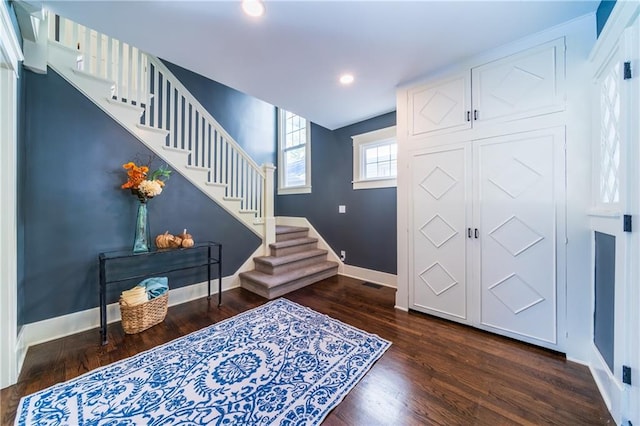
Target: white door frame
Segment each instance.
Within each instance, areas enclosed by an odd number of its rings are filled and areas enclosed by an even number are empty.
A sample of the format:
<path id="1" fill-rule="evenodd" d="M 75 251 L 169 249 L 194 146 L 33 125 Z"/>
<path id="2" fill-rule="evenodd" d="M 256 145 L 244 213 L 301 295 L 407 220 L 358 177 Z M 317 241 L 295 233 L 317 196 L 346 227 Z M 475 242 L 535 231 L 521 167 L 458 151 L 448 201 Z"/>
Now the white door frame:
<path id="1" fill-rule="evenodd" d="M 640 332 L 640 314 L 637 308 L 640 304 L 640 267 L 637 260 L 640 255 L 640 175 L 637 165 L 640 158 L 640 148 L 637 141 L 640 136 L 640 126 L 635 118 L 640 111 L 640 46 L 637 40 L 640 30 L 640 2 L 617 2 L 590 56 L 596 78 L 615 50 L 619 49 L 618 61 L 631 61 L 633 79 L 621 81 L 621 106 L 622 116 L 620 128 L 621 136 L 621 171 L 620 204 L 613 206 L 598 206 L 590 212 L 592 229 L 616 236 L 616 269 L 614 371 L 611 373 L 593 343 L 590 369 L 616 424 L 640 423 Z M 633 233 L 622 233 L 622 214 L 630 214 L 633 219 Z M 630 366 L 632 370 L 631 386 L 622 383 L 622 365 Z M 594 123 L 600 122 L 599 97 L 594 97 Z M 599 128 L 595 127 L 593 138 L 593 150 L 599 149 Z M 598 159 L 594 151 L 594 182 L 597 186 Z"/>
<path id="2" fill-rule="evenodd" d="M 0 198 L 3 204 L 0 214 L 0 389 L 16 383 L 18 372 L 17 339 L 17 187 L 16 171 L 17 123 L 17 83 L 19 64 L 23 57 L 18 39 L 15 33 L 6 2 L 1 2 L 0 9 Z"/>

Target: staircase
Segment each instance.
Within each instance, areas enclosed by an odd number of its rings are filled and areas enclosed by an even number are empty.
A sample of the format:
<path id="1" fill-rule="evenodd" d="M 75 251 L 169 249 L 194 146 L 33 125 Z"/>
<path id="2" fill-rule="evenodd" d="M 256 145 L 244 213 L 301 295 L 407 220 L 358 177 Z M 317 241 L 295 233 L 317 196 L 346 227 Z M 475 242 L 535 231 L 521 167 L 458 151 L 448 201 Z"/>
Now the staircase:
<path id="1" fill-rule="evenodd" d="M 239 274 L 242 287 L 270 299 L 337 274 L 338 263 L 327 261 L 327 250 L 317 249 L 318 239 L 308 237 L 308 228 L 275 225 L 273 214 L 274 185 L 273 176 L 275 168 L 270 164 L 258 166 L 160 60 L 123 42 L 80 25 L 65 18 L 49 14 L 49 40 L 46 46 L 47 64 L 150 149 L 165 162 L 251 230 L 263 240 L 262 253 L 271 255 L 254 258 L 255 270 Z"/>
<path id="2" fill-rule="evenodd" d="M 49 41 L 47 45 L 47 64 L 149 148 L 161 159 L 266 242 L 273 237 L 273 165 L 258 166 L 240 146 L 182 84 L 160 60 L 123 42 L 80 25 L 65 18 L 49 14 Z"/>
<path id="3" fill-rule="evenodd" d="M 263 256 L 254 258 L 255 270 L 239 274 L 242 287 L 268 299 L 273 299 L 326 278 L 336 275 L 338 271 L 338 263 L 327 260 L 327 250 L 317 249 L 317 238 L 308 238 L 308 228 L 285 226 L 276 226 L 276 242 L 269 245 L 270 251 L 270 256 Z"/>

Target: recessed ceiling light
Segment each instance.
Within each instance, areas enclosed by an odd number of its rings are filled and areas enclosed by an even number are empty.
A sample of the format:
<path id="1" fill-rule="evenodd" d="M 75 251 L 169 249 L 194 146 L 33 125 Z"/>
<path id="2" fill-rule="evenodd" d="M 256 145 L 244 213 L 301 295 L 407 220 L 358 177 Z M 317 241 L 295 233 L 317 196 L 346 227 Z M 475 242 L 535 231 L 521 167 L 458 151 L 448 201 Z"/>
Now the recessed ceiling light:
<path id="1" fill-rule="evenodd" d="M 348 73 L 341 75 L 339 79 L 340 83 L 344 85 L 349 85 L 353 83 L 354 81 L 354 77 L 352 74 Z"/>
<path id="2" fill-rule="evenodd" d="M 265 12 L 265 6 L 261 0 L 243 0 L 242 5 L 243 11 L 249 16 L 254 17 L 258 17 L 262 16 Z"/>

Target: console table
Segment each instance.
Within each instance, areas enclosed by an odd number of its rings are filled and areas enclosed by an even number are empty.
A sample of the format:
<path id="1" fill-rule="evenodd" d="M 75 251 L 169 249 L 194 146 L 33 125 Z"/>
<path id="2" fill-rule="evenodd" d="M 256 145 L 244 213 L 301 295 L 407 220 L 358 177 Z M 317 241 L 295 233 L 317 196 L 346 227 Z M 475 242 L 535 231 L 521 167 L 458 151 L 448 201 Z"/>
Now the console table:
<path id="1" fill-rule="evenodd" d="M 155 276 L 172 272 L 196 268 L 207 267 L 208 293 L 207 299 L 211 299 L 211 283 L 212 277 L 211 266 L 218 265 L 218 307 L 222 301 L 222 245 L 215 242 L 201 242 L 189 248 L 165 249 L 158 249 L 143 253 L 134 253 L 128 250 L 103 252 L 99 254 L 100 312 L 100 324 L 101 341 L 104 346 L 107 342 L 107 303 L 106 299 L 107 285 Z M 138 272 L 115 274 L 111 269 L 118 267 L 118 262 L 125 263 L 133 263 L 145 271 Z M 200 251 L 203 257 L 206 251 L 206 260 L 195 258 Z M 158 262 L 160 266 L 153 265 Z"/>

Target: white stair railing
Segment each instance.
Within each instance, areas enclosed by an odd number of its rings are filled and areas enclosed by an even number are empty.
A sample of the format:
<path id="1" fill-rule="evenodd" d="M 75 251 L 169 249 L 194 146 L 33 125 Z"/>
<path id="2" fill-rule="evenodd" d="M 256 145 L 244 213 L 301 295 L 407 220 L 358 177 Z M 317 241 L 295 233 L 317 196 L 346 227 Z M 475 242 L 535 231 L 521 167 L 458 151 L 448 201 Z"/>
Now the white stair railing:
<path id="1" fill-rule="evenodd" d="M 250 158 L 239 145 L 180 82 L 160 60 L 118 40 L 57 15 L 51 15 L 49 21 L 49 39 L 79 52 L 76 67 L 80 71 L 115 83 L 112 97 L 119 101 L 143 108 L 144 112 L 139 125 L 163 130 L 168 133 L 166 148 L 190 153 L 186 167 L 208 171 L 208 183 L 226 185 L 226 199 L 240 201 L 241 211 L 255 213 L 256 222 L 264 222 L 265 213 L 271 209 L 264 205 L 272 201 L 267 199 L 270 191 L 265 182 L 265 171 Z"/>

